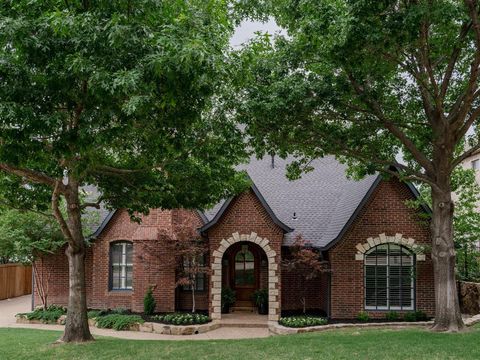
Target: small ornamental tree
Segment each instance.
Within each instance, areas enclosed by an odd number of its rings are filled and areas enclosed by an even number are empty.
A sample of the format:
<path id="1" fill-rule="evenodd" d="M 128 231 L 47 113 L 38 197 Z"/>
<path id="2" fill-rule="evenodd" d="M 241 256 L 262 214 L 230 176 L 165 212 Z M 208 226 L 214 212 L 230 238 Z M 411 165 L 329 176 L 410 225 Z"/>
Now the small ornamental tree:
<path id="1" fill-rule="evenodd" d="M 309 242 L 304 239 L 300 234 L 295 239 L 294 243 L 289 248 L 290 252 L 290 256 L 283 260 L 282 264 L 286 271 L 293 271 L 301 277 L 301 281 L 300 288 L 302 289 L 301 300 L 303 310 L 303 314 L 306 314 L 306 295 L 308 291 L 308 282 L 321 276 L 322 274 L 330 272 L 327 261 L 322 261 L 319 252 L 312 248 Z"/>
<path id="2" fill-rule="evenodd" d="M 310 160 L 330 153 L 349 165 L 349 174 L 360 178 L 376 171 L 407 181 L 421 182 L 429 186 L 432 200 L 431 243 L 435 288 L 435 317 L 433 331 L 461 331 L 464 327 L 459 306 L 455 277 L 456 254 L 453 234 L 454 204 L 452 197 L 452 173 L 459 164 L 480 149 L 479 123 L 480 115 L 480 0 L 357 1 L 239 0 L 232 6 L 252 17 L 273 17 L 287 35 L 273 38 L 261 35 L 232 60 L 239 73 L 234 91 L 234 115 L 253 139 L 249 142 L 261 155 L 274 151 L 279 155 L 294 154 L 298 160 L 291 169 L 291 176 L 312 168 Z M 467 139 L 468 149 L 462 147 Z"/>
<path id="3" fill-rule="evenodd" d="M 206 275 L 212 273 L 204 258 L 208 252 L 208 247 L 204 240 L 192 226 L 188 222 L 187 218 L 183 218 L 183 222 L 177 224 L 177 237 L 169 242 L 173 253 L 176 254 L 177 264 L 177 286 L 185 287 L 190 289 L 192 297 L 192 313 L 196 313 L 196 305 L 195 292 L 197 285 L 197 279 L 199 275 Z"/>
<path id="4" fill-rule="evenodd" d="M 244 151 L 237 127 L 217 107 L 216 95 L 229 75 L 225 67 L 225 51 L 233 28 L 228 19 L 226 2 L 214 0 L 177 1 L 123 0 L 5 0 L 0 2 L 0 170 L 4 175 L 0 180 L 0 189 L 12 202 L 44 207 L 48 200 L 67 244 L 66 253 L 69 265 L 69 291 L 67 321 L 61 342 L 80 342 L 93 340 L 88 326 L 85 280 L 85 239 L 82 230 L 82 213 L 89 207 L 99 207 L 102 202 L 109 208 L 127 208 L 133 216 L 135 211 L 147 213 L 149 208 L 203 208 L 237 191 L 240 182 L 233 165 L 241 159 Z M 80 201 L 81 188 L 86 185 L 96 186 L 101 194 L 99 198 L 85 204 Z M 63 200 L 66 210 L 63 214 L 59 207 Z"/>

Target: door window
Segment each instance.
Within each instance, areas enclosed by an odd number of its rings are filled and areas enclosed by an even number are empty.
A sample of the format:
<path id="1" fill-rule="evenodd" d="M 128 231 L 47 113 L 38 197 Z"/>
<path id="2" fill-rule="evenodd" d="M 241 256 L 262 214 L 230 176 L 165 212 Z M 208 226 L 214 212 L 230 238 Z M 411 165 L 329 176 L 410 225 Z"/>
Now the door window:
<path id="1" fill-rule="evenodd" d="M 247 286 L 254 285 L 255 281 L 254 274 L 254 257 L 252 253 L 247 249 L 243 249 L 235 255 L 235 285 L 240 286 Z"/>

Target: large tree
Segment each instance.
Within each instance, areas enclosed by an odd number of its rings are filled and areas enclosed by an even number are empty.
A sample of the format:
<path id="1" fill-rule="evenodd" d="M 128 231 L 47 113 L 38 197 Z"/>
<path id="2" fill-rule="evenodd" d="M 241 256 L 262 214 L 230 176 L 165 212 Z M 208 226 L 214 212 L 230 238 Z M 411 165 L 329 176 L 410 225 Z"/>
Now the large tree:
<path id="1" fill-rule="evenodd" d="M 457 153 L 469 130 L 477 123 L 480 113 L 480 28 L 478 0 L 453 1 L 449 0 L 385 1 L 362 0 L 310 1 L 286 0 L 234 1 L 236 8 L 253 17 L 272 16 L 288 34 L 274 38 L 263 36 L 252 42 L 234 62 L 242 70 L 237 82 L 240 101 L 234 110 L 240 122 L 245 123 L 258 152 L 275 151 L 281 154 L 292 153 L 301 157 L 292 170 L 308 170 L 309 160 L 330 153 L 349 164 L 350 171 L 358 176 L 379 171 L 411 181 L 422 182 L 430 186 L 432 201 L 432 257 L 434 265 L 436 309 L 434 331 L 458 331 L 464 327 L 459 308 L 455 280 L 455 255 L 453 232 L 452 171 L 465 159 L 480 148 L 480 143 L 476 131 L 468 137 L 468 150 Z M 393 171 L 392 164 L 400 171 Z"/>
<path id="2" fill-rule="evenodd" d="M 66 251 L 69 264 L 69 291 L 67 321 L 62 341 L 91 341 L 86 312 L 85 269 L 85 240 L 82 231 L 82 214 L 88 206 L 98 207 L 101 202 L 110 208 L 127 208 L 134 218 L 137 212 L 147 212 L 149 208 L 204 207 L 237 190 L 238 177 L 232 165 L 242 157 L 241 143 L 235 126 L 223 117 L 215 103 L 215 95 L 228 75 L 225 69 L 225 50 L 232 30 L 224 1 L 210 0 L 138 0 L 5 0 L 0 3 L 0 169 L 4 175 L 1 179 L 2 194 L 18 207 L 39 208 L 48 199 L 68 245 Z M 81 187 L 90 184 L 100 189 L 101 197 L 91 202 L 81 203 Z M 59 209 L 63 200 L 66 207 L 65 214 Z"/>

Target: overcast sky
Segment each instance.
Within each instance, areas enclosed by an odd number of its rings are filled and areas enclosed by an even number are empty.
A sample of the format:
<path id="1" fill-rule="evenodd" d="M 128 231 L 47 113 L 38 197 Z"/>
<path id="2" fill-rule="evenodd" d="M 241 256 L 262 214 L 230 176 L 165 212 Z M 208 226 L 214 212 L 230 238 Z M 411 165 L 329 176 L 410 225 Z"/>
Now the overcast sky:
<path id="1" fill-rule="evenodd" d="M 236 30 L 233 36 L 230 41 L 231 45 L 234 47 L 242 46 L 241 45 L 255 36 L 255 32 L 259 31 L 263 32 L 267 32 L 273 35 L 274 33 L 279 31 L 280 29 L 273 20 L 268 21 L 270 22 L 265 23 L 249 21 L 244 21 Z"/>

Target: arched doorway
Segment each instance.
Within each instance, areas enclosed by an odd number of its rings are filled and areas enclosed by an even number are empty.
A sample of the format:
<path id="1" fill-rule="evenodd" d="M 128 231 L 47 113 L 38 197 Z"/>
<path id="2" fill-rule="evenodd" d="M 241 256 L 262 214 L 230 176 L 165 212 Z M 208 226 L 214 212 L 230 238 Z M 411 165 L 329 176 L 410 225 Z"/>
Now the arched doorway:
<path id="1" fill-rule="evenodd" d="M 256 290 L 268 288 L 268 264 L 265 252 L 255 243 L 244 242 L 240 242 L 231 246 L 224 254 L 222 263 L 223 265 L 223 282 L 222 286 L 231 288 L 236 294 L 236 302 L 233 309 L 253 310 L 254 306 L 253 299 L 253 295 Z"/>
<path id="2" fill-rule="evenodd" d="M 265 253 L 267 260 L 265 265 L 268 266 L 268 276 L 267 285 L 269 297 L 268 306 L 269 312 L 268 319 L 276 321 L 279 319 L 280 307 L 279 298 L 280 300 L 279 277 L 277 274 L 278 270 L 278 263 L 280 260 L 280 255 L 273 250 L 268 239 L 259 237 L 254 231 L 249 235 L 236 232 L 230 237 L 221 241 L 219 247 L 211 253 L 211 267 L 212 271 L 210 292 L 211 296 L 210 307 L 210 314 L 213 319 L 221 319 L 221 293 L 224 275 L 222 274 L 223 270 L 222 262 L 224 253 L 233 245 L 240 242 L 247 242 L 256 244 Z"/>

